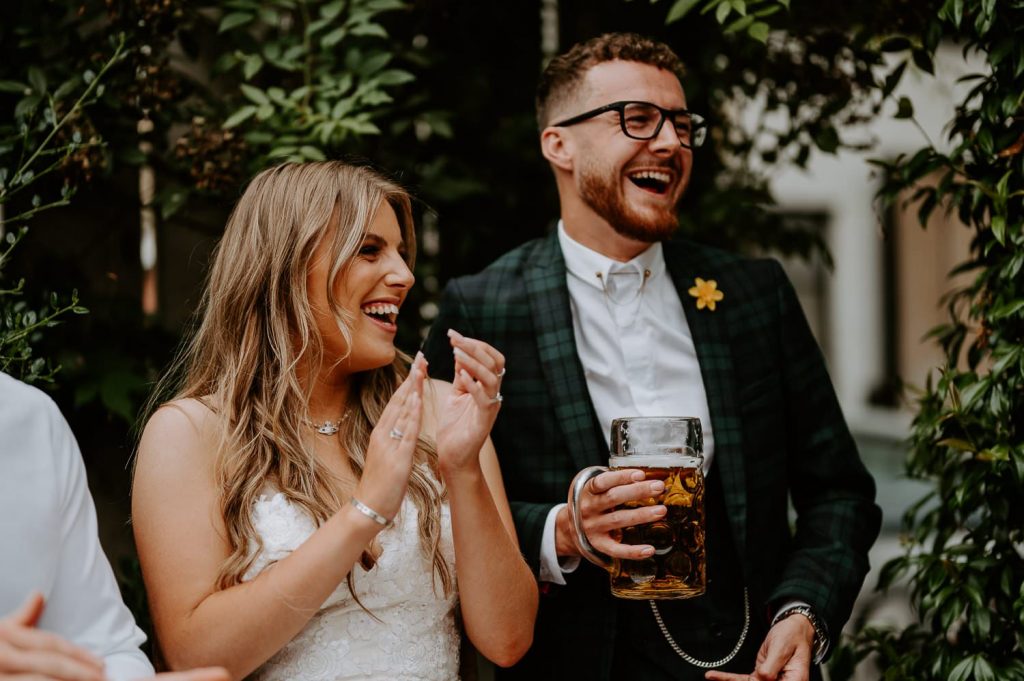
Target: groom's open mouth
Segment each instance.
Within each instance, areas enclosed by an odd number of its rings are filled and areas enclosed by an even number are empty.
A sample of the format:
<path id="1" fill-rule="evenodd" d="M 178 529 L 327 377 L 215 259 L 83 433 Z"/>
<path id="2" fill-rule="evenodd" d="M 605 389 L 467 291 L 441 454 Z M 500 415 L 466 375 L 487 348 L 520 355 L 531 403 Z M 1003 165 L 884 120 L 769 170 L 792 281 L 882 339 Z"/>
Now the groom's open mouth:
<path id="1" fill-rule="evenodd" d="M 627 174 L 627 178 L 637 187 L 649 193 L 661 196 L 666 195 L 671 189 L 674 179 L 674 172 L 664 169 L 641 169 L 639 170 L 631 171 Z"/>

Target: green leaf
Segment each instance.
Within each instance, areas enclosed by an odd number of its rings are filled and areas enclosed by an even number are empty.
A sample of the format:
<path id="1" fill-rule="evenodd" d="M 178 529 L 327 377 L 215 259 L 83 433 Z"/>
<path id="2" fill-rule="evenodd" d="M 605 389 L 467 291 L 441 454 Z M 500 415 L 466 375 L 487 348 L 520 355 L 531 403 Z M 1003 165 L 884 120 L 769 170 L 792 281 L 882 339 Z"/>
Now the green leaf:
<path id="1" fill-rule="evenodd" d="M 331 111 L 331 118 L 337 120 L 343 118 L 351 112 L 354 106 L 354 97 L 347 97 L 337 101 L 334 105 Z"/>
<path id="2" fill-rule="evenodd" d="M 278 104 L 279 106 L 286 107 L 290 106 L 291 102 L 286 96 L 285 91 L 279 87 L 274 86 L 267 89 L 266 93 L 269 99 L 274 103 Z"/>
<path id="3" fill-rule="evenodd" d="M 380 129 L 373 123 L 369 121 L 350 119 L 338 120 L 338 126 L 344 128 L 361 135 L 375 135 L 381 133 Z"/>
<path id="4" fill-rule="evenodd" d="M 387 38 L 388 34 L 384 27 L 379 24 L 372 22 L 366 22 L 368 23 L 359 24 L 351 28 L 351 34 L 358 36 L 374 36 L 383 38 Z"/>
<path id="5" fill-rule="evenodd" d="M 258 105 L 265 105 L 270 103 L 270 100 L 263 90 L 244 83 L 239 85 L 242 93 L 251 101 Z"/>
<path id="6" fill-rule="evenodd" d="M 37 66 L 32 65 L 28 69 L 28 73 L 27 74 L 28 80 L 34 92 L 38 94 L 42 94 L 46 92 L 47 88 L 47 80 L 43 71 Z"/>
<path id="7" fill-rule="evenodd" d="M 745 0 L 731 0 L 731 4 L 735 11 L 742 16 L 745 16 L 747 13 L 747 8 Z"/>
<path id="8" fill-rule="evenodd" d="M 829 126 L 822 129 L 815 137 L 815 144 L 823 151 L 827 153 L 835 153 L 840 144 L 840 139 L 837 132 L 834 127 Z"/>
<path id="9" fill-rule="evenodd" d="M 1003 215 L 992 216 L 991 223 L 991 230 L 994 237 L 1001 245 L 1005 245 L 1006 227 L 1006 219 Z"/>
<path id="10" fill-rule="evenodd" d="M 909 39 L 904 36 L 897 35 L 886 38 L 881 44 L 879 49 L 883 52 L 901 52 L 907 50 L 911 47 L 911 43 Z"/>
<path id="11" fill-rule="evenodd" d="M 0 92 L 4 92 L 22 94 L 31 89 L 29 85 L 17 81 L 5 80 L 0 80 Z"/>
<path id="12" fill-rule="evenodd" d="M 731 5 L 727 2 L 721 2 L 718 6 L 715 13 L 716 19 L 719 24 L 723 24 L 725 20 L 729 15 L 731 13 L 732 9 Z"/>
<path id="13" fill-rule="evenodd" d="M 973 404 L 980 398 L 989 387 L 990 383 L 990 379 L 986 378 L 977 381 L 971 384 L 965 389 L 961 391 L 962 411 L 968 411 Z"/>
<path id="14" fill-rule="evenodd" d="M 746 29 L 753 24 L 756 19 L 755 14 L 752 14 L 738 18 L 731 23 L 723 30 L 723 34 L 731 34 Z"/>
<path id="15" fill-rule="evenodd" d="M 769 33 L 769 24 L 759 21 L 751 25 L 747 31 L 748 35 L 753 39 L 757 40 L 762 43 L 766 43 Z"/>
<path id="16" fill-rule="evenodd" d="M 904 61 L 892 71 L 886 76 L 882 90 L 882 97 L 885 98 L 889 96 L 895 89 L 898 85 L 907 66 L 908 62 Z"/>
<path id="17" fill-rule="evenodd" d="M 246 80 L 251 80 L 261 69 L 264 64 L 263 58 L 257 54 L 247 56 L 243 63 L 243 75 Z"/>
<path id="18" fill-rule="evenodd" d="M 947 438 L 937 442 L 937 446 L 943 446 L 952 448 L 961 451 L 974 453 L 977 449 L 971 444 L 964 440 L 956 438 Z"/>
<path id="19" fill-rule="evenodd" d="M 174 215 L 187 203 L 188 193 L 185 189 L 175 189 L 165 194 L 160 202 L 161 219 L 166 220 Z"/>
<path id="20" fill-rule="evenodd" d="M 684 18 L 701 0 L 677 0 L 670 9 L 665 20 L 666 25 Z"/>
<path id="21" fill-rule="evenodd" d="M 256 107 L 252 105 L 246 105 L 234 112 L 223 124 L 223 128 L 228 129 L 236 127 L 253 116 L 256 112 Z"/>
<path id="22" fill-rule="evenodd" d="M 268 153 L 268 157 L 274 158 L 275 157 L 289 156 L 293 154 L 297 151 L 297 147 L 293 146 L 282 146 L 271 149 Z"/>
<path id="23" fill-rule="evenodd" d="M 994 321 L 1013 316 L 1024 309 L 1024 299 L 1019 299 L 997 307 L 990 312 L 989 318 Z"/>
<path id="24" fill-rule="evenodd" d="M 391 61 L 392 57 L 391 53 L 378 53 L 363 60 L 357 64 L 357 69 L 360 74 L 364 76 L 370 76 L 376 73 L 382 69 Z"/>
<path id="25" fill-rule="evenodd" d="M 305 34 L 307 38 L 311 37 L 316 32 L 328 26 L 331 22 L 325 19 L 319 19 L 312 22 L 306 27 Z"/>
<path id="26" fill-rule="evenodd" d="M 912 117 L 914 112 L 913 105 L 910 99 L 905 96 L 901 96 L 898 101 L 898 109 L 894 117 L 898 119 L 908 119 Z"/>
<path id="27" fill-rule="evenodd" d="M 974 667 L 974 673 L 976 681 L 995 681 L 997 678 L 989 662 L 979 655 L 976 659 Z M 991 615 L 986 609 L 977 613 L 980 620 L 984 620 L 990 624 L 984 625 L 979 625 L 980 640 L 989 640 L 989 635 Z"/>
<path id="28" fill-rule="evenodd" d="M 285 51 L 281 59 L 286 62 L 290 62 L 296 60 L 301 57 L 306 53 L 306 47 L 301 44 L 297 44 L 290 47 Z"/>
<path id="29" fill-rule="evenodd" d="M 53 94 L 53 99 L 56 101 L 62 100 L 72 93 L 79 84 L 79 80 L 76 76 L 67 80 L 59 86 Z"/>
<path id="30" fill-rule="evenodd" d="M 406 9 L 407 5 L 399 0 L 370 0 L 364 3 L 365 8 L 372 11 L 377 12 Z"/>
<path id="31" fill-rule="evenodd" d="M 322 151 L 316 147 L 309 145 L 304 145 L 300 147 L 299 151 L 307 160 L 320 161 L 326 160 L 326 157 Z"/>
<path id="32" fill-rule="evenodd" d="M 394 86 L 410 82 L 415 80 L 415 76 L 407 71 L 396 69 L 391 69 L 380 72 L 374 79 L 381 85 L 388 86 Z"/>
<path id="33" fill-rule="evenodd" d="M 218 27 L 218 33 L 222 33 L 249 23 L 253 20 L 254 15 L 247 12 L 232 12 L 227 14 L 222 18 Z"/>
<path id="34" fill-rule="evenodd" d="M 333 21 L 342 11 L 345 4 L 345 0 L 334 0 L 322 6 L 319 11 L 321 18 L 328 21 Z"/>
<path id="35" fill-rule="evenodd" d="M 348 29 L 344 26 L 340 26 L 326 34 L 320 41 L 321 48 L 328 49 L 340 42 L 347 35 Z"/>

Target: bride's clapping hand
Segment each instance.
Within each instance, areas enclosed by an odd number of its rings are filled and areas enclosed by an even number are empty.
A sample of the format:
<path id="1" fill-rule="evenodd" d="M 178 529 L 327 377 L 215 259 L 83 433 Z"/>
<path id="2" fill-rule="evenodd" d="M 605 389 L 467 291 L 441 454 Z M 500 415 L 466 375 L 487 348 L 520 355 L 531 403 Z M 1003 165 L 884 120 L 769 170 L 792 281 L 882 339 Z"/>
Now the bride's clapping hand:
<path id="1" fill-rule="evenodd" d="M 438 426 L 437 441 L 439 461 L 443 470 L 453 472 L 479 465 L 479 453 L 485 442 L 493 425 L 501 404 L 500 388 L 505 365 L 505 357 L 485 342 L 466 337 L 452 329 L 448 333 L 455 357 L 455 374 L 452 389 L 443 403 Z"/>
<path id="2" fill-rule="evenodd" d="M 412 364 L 409 374 L 388 402 L 371 434 L 365 460 L 365 467 L 354 496 L 388 519 L 392 519 L 397 514 L 406 491 L 421 426 L 423 385 L 426 377 L 426 361 L 419 352 Z"/>

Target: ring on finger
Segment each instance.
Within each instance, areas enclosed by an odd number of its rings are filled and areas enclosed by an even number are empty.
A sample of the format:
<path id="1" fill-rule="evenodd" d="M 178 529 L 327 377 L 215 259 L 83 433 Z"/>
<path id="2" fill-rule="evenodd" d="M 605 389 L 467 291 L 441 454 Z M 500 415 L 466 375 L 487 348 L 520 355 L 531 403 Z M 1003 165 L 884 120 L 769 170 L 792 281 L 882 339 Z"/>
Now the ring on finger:
<path id="1" fill-rule="evenodd" d="M 499 390 L 494 396 L 490 398 L 489 402 L 492 404 L 500 404 L 503 400 L 503 395 Z"/>
<path id="2" fill-rule="evenodd" d="M 504 366 L 502 369 L 495 374 L 498 379 L 501 379 L 506 373 L 506 369 Z"/>
<path id="3" fill-rule="evenodd" d="M 404 438 L 404 433 L 397 428 L 392 428 L 389 432 L 389 437 L 396 440 L 400 440 Z"/>

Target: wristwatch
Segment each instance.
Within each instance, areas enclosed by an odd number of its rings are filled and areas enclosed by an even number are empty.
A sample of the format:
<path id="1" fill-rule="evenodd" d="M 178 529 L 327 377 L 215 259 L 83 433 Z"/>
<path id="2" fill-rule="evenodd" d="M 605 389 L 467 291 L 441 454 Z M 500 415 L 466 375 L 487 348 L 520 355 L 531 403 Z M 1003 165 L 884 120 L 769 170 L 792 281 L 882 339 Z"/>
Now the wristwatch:
<path id="1" fill-rule="evenodd" d="M 794 605 L 778 613 L 772 621 L 772 626 L 784 619 L 794 614 L 799 614 L 805 616 L 813 626 L 814 632 L 814 637 L 812 649 L 812 663 L 816 665 L 820 664 L 824 658 L 829 648 L 829 638 L 827 626 L 815 613 L 809 605 Z"/>

